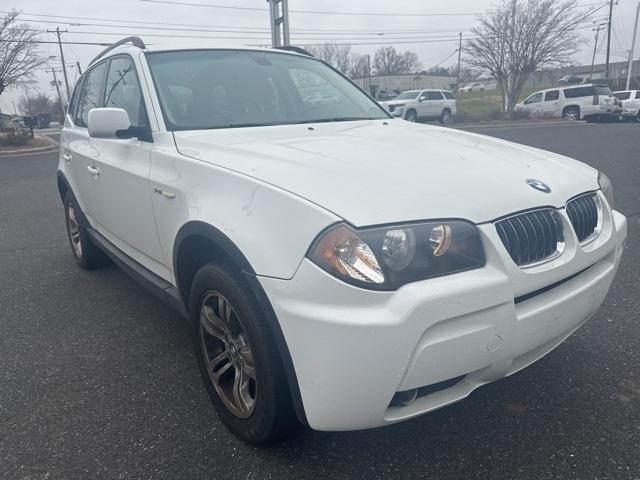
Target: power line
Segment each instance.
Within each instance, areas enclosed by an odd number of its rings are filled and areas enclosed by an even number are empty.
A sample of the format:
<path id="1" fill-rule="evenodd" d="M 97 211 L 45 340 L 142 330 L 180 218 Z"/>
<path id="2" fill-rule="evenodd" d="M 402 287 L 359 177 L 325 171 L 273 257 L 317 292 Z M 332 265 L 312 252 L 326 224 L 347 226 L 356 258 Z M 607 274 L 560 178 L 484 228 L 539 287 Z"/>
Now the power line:
<path id="1" fill-rule="evenodd" d="M 47 17 L 71 20 L 45 20 L 25 19 L 25 21 L 40 23 L 66 24 L 72 26 L 107 26 L 159 30 L 180 30 L 174 27 L 189 27 L 187 31 L 205 31 L 238 33 L 237 31 L 249 33 L 250 29 L 260 33 L 270 33 L 269 29 L 261 27 L 244 26 L 238 27 L 204 24 L 151 22 L 147 21 L 72 16 L 66 15 L 55 15 L 21 12 L 20 16 Z M 329 29 L 299 28 L 294 31 L 301 33 L 336 34 L 334 33 L 364 34 L 368 33 L 372 34 L 385 33 L 418 33 L 441 32 L 459 32 L 460 28 L 424 29 L 388 29 L 384 28 L 380 29 Z M 83 20 L 99 22 L 118 22 L 117 26 L 102 23 L 80 24 L 72 20 Z M 146 25 L 144 28 L 138 25 L 133 26 L 123 25 L 121 23 L 132 23 Z M 168 26 L 168 28 L 162 27 L 150 27 L 147 25 L 157 25 Z M 203 30 L 196 30 L 192 27 L 203 27 Z M 463 28 L 462 31 L 468 31 L 473 28 Z M 9 12 L 0 10 L 0 14 Z M 213 30 L 215 29 L 226 29 L 224 30 Z"/>
<path id="2" fill-rule="evenodd" d="M 416 13 L 378 12 L 349 12 L 302 10 L 291 10 L 290 8 L 289 13 L 328 15 L 353 16 L 386 16 L 419 17 L 442 16 L 475 16 L 481 14 L 481 12 L 462 12 L 440 13 Z M 175 5 L 204 7 L 248 11 L 267 11 L 269 9 L 253 7 L 245 7 L 204 3 L 192 3 L 170 0 L 139 0 L 143 2 L 167 4 Z"/>

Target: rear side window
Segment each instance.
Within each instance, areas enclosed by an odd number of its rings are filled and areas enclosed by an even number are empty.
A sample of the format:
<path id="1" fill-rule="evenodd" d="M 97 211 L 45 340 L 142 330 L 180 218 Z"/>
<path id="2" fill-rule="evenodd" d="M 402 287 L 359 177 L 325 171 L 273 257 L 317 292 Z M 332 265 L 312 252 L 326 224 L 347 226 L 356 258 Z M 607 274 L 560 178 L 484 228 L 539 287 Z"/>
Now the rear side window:
<path id="1" fill-rule="evenodd" d="M 80 95 L 82 83 L 83 78 L 81 77 L 76 84 L 69 104 L 67 113 L 75 123 L 75 115 L 78 103 L 78 99 Z"/>
<path id="2" fill-rule="evenodd" d="M 630 97 L 632 92 L 615 92 L 614 95 L 617 99 L 622 100 L 628 100 Z"/>
<path id="3" fill-rule="evenodd" d="M 87 73 L 86 79 L 83 85 L 82 92 L 78 102 L 78 108 L 74 120 L 75 125 L 87 128 L 88 114 L 92 108 L 98 108 L 102 106 L 102 99 L 104 87 L 104 81 L 107 69 L 107 63 L 102 63 L 95 67 Z"/>
<path id="4" fill-rule="evenodd" d="M 557 90 L 552 90 L 554 91 L 549 91 L 545 93 L 544 100 L 545 101 L 551 101 L 558 100 L 559 96 L 559 91 Z"/>
<path id="5" fill-rule="evenodd" d="M 139 127 L 148 125 L 147 117 L 142 94 L 133 62 L 129 57 L 116 57 L 111 60 L 107 77 L 104 100 L 104 106 L 110 108 L 123 108 L 128 114 L 132 127 Z"/>
<path id="6" fill-rule="evenodd" d="M 612 93 L 611 89 L 607 86 L 596 86 L 595 88 L 595 92 L 597 95 L 608 96 L 612 95 Z"/>
<path id="7" fill-rule="evenodd" d="M 443 98 L 441 93 L 436 91 L 428 91 L 430 92 L 426 92 L 427 98 L 429 100 L 442 100 L 442 98 Z"/>
<path id="8" fill-rule="evenodd" d="M 584 87 L 568 88 L 564 90 L 564 96 L 567 98 L 573 98 L 593 96 L 595 94 L 595 90 L 593 86 L 586 86 Z"/>
<path id="9" fill-rule="evenodd" d="M 446 91 L 442 93 L 446 99 L 454 99 L 453 93 Z"/>

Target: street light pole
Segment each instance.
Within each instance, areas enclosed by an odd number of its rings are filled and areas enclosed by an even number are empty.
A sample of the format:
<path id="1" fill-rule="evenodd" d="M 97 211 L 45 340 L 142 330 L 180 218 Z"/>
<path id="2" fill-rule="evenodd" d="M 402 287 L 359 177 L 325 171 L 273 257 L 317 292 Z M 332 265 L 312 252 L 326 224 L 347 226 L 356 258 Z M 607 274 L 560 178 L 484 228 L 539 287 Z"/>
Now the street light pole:
<path id="1" fill-rule="evenodd" d="M 629 59 L 627 71 L 626 90 L 630 90 L 630 83 L 632 74 L 633 66 L 634 47 L 635 47 L 637 32 L 638 28 L 638 24 L 640 13 L 640 2 L 639 0 L 637 7 L 635 18 L 634 30 L 633 37 L 629 54 Z"/>

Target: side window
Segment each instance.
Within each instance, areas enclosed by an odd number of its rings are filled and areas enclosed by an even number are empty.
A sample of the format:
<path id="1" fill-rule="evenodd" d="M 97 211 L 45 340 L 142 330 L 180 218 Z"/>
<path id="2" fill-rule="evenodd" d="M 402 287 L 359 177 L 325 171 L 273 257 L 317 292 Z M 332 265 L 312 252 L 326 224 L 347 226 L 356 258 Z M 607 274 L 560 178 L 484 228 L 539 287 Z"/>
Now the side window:
<path id="1" fill-rule="evenodd" d="M 544 100 L 545 101 L 554 101 L 559 99 L 559 91 L 557 90 L 553 90 L 545 93 Z"/>
<path id="2" fill-rule="evenodd" d="M 534 94 L 527 98 L 524 102 L 524 104 L 528 104 L 537 103 L 542 101 L 542 92 L 537 92 L 539 93 Z"/>
<path id="3" fill-rule="evenodd" d="M 442 98 L 443 98 L 441 93 L 436 91 L 430 91 L 428 92 L 427 93 L 427 99 L 430 100 L 442 100 Z"/>
<path id="4" fill-rule="evenodd" d="M 107 68 L 107 63 L 102 63 L 92 69 L 86 74 L 86 78 L 84 82 L 81 95 L 78 102 L 78 107 L 74 120 L 75 126 L 87 127 L 89 109 L 102 107 L 102 99 L 104 80 Z"/>
<path id="5" fill-rule="evenodd" d="M 453 93 L 446 91 L 442 93 L 446 99 L 454 99 Z"/>
<path id="6" fill-rule="evenodd" d="M 595 92 L 594 87 L 590 86 L 591 87 L 585 87 L 569 88 L 564 90 L 564 94 L 566 98 L 576 98 L 580 97 L 593 96 Z"/>
<path id="7" fill-rule="evenodd" d="M 132 126 L 135 127 L 147 126 L 148 124 L 144 101 L 133 62 L 129 57 L 116 57 L 111 60 L 107 77 L 106 84 L 104 102 L 104 106 L 110 108 L 122 108 L 127 112 Z"/>

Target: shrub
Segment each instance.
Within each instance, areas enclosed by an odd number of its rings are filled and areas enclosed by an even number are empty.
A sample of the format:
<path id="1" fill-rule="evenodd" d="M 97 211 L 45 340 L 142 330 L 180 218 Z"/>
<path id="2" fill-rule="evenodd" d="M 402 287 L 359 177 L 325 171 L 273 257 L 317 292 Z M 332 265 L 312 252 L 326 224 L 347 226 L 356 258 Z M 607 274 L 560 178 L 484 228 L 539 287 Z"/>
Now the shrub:
<path id="1" fill-rule="evenodd" d="M 0 146 L 10 147 L 23 146 L 30 142 L 30 137 L 28 134 L 12 132 L 10 131 L 0 135 Z"/>
<path id="2" fill-rule="evenodd" d="M 514 110 L 512 114 L 512 119 L 515 120 L 521 120 L 528 119 L 529 117 L 529 112 L 526 110 Z"/>

